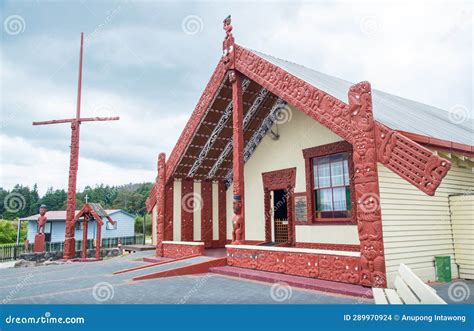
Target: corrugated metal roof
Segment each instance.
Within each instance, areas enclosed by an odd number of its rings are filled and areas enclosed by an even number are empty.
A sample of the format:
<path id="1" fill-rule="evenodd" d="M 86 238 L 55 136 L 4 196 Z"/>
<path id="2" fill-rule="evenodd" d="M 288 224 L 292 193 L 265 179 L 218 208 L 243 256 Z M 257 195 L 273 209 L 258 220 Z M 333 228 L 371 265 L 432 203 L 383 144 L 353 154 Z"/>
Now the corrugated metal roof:
<path id="1" fill-rule="evenodd" d="M 46 214 L 47 219 L 51 221 L 60 220 L 65 220 L 66 218 L 66 213 L 65 209 L 60 211 L 48 211 Z M 36 214 L 36 215 L 29 216 L 20 220 L 25 221 L 36 221 L 39 215 L 40 214 Z M 112 209 L 110 210 L 105 210 L 105 212 L 109 215 L 119 211 L 121 211 L 121 209 Z M 75 210 L 75 214 L 76 216 L 79 211 L 80 210 Z"/>
<path id="2" fill-rule="evenodd" d="M 474 119 L 470 119 L 457 124 L 450 120 L 450 115 L 448 111 L 393 95 L 388 93 L 373 89 L 372 91 L 373 103 L 373 110 L 375 119 L 393 129 L 410 132 L 426 136 L 469 145 L 474 145 Z M 301 65 L 286 61 L 254 50 L 248 49 L 250 51 L 291 74 L 346 103 L 348 103 L 348 90 L 353 83 L 348 81 L 307 68 Z"/>

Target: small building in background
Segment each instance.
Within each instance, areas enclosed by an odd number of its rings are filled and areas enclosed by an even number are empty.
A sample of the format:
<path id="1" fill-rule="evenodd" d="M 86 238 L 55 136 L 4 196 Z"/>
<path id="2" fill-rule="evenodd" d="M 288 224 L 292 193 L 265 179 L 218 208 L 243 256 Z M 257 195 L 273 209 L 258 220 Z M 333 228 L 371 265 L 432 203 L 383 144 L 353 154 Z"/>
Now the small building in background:
<path id="1" fill-rule="evenodd" d="M 105 211 L 117 223 L 114 225 L 107 221 L 102 228 L 101 239 L 123 237 L 131 237 L 135 235 L 134 224 L 135 216 L 121 209 L 113 209 Z M 66 213 L 65 209 L 60 211 L 48 211 L 46 214 L 47 218 L 47 222 L 45 225 L 45 242 L 63 242 L 65 238 L 65 231 Z M 34 242 L 34 238 L 37 230 L 37 222 L 38 214 L 21 219 L 22 222 L 26 221 L 28 224 L 27 238 L 29 242 Z M 96 239 L 96 225 L 95 221 L 89 222 L 88 233 L 88 239 Z M 82 240 L 83 236 L 83 223 L 81 222 L 76 223 L 75 240 Z M 76 214 L 79 212 L 77 209 Z"/>

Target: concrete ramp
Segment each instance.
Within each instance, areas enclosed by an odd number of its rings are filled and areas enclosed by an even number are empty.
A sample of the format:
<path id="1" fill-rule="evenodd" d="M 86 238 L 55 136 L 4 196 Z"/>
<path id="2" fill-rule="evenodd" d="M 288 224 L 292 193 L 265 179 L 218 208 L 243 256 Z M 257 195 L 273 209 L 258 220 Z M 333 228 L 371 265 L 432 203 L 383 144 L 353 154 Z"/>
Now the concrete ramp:
<path id="1" fill-rule="evenodd" d="M 188 256 L 190 257 L 179 258 L 181 259 L 160 258 L 154 258 L 153 261 L 155 261 L 145 265 L 124 269 L 113 272 L 113 275 L 116 275 L 135 271 L 154 267 L 165 264 L 193 258 L 198 256 Z M 143 258 L 144 261 L 147 262 L 146 258 Z"/>
<path id="2" fill-rule="evenodd" d="M 144 280 L 167 277 L 179 276 L 197 274 L 205 273 L 209 272 L 209 268 L 221 267 L 227 265 L 227 257 L 213 259 L 209 259 L 206 261 L 200 261 L 193 263 L 189 263 L 185 265 L 179 265 L 177 266 L 173 265 L 173 267 L 142 275 L 137 276 L 132 278 L 133 281 L 137 281 Z"/>

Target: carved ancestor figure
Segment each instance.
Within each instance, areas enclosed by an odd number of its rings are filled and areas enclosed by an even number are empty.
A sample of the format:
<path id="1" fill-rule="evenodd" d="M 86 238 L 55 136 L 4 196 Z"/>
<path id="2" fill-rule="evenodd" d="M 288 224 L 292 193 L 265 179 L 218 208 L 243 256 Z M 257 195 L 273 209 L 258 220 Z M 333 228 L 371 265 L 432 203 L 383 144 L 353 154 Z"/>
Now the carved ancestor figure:
<path id="1" fill-rule="evenodd" d="M 242 207 L 242 203 L 240 199 L 240 197 L 236 198 L 234 198 L 233 205 L 233 209 L 234 215 L 232 219 L 233 225 L 232 239 L 232 243 L 241 243 L 239 242 L 243 240 L 243 224 Z"/>
<path id="2" fill-rule="evenodd" d="M 46 213 L 47 211 L 47 206 L 43 204 L 43 205 L 40 206 L 39 211 L 40 216 L 38 217 L 37 222 L 37 233 L 42 234 L 44 234 L 44 227 L 47 221 Z"/>
<path id="3" fill-rule="evenodd" d="M 232 34 L 231 16 L 230 15 L 225 19 L 224 19 L 223 23 L 226 34 L 225 38 L 223 42 L 223 62 L 227 70 L 233 68 L 234 64 L 234 38 Z"/>

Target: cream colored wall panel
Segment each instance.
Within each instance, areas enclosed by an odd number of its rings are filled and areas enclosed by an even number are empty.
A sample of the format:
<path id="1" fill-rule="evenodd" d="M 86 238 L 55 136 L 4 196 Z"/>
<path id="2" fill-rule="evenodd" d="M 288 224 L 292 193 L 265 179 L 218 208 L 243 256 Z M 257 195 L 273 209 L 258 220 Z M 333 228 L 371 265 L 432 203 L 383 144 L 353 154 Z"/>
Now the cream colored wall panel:
<path id="1" fill-rule="evenodd" d="M 457 267 L 454 260 L 453 233 L 456 229 L 463 231 L 468 227 L 462 223 L 452 227 L 448 196 L 453 194 L 465 192 L 474 186 L 474 176 L 470 169 L 458 167 L 454 165 L 442 182 L 434 197 L 426 195 L 382 165 L 378 165 L 382 214 L 382 219 L 388 280 L 390 285 L 400 263 L 404 263 L 425 281 L 435 280 L 434 256 L 445 255 L 451 256 L 453 278 L 458 276 Z M 461 215 L 465 213 L 463 208 Z"/>
<path id="2" fill-rule="evenodd" d="M 176 241 L 181 241 L 181 181 L 174 181 L 173 186 L 173 240 Z"/>
<path id="3" fill-rule="evenodd" d="M 346 244 L 357 245 L 360 243 L 357 230 L 357 226 L 353 225 L 300 225 L 296 227 L 296 234 L 297 242 L 331 243 L 338 244 Z M 333 235 L 338 232 L 338 235 Z"/>
<path id="4" fill-rule="evenodd" d="M 278 126 L 279 140 L 273 140 L 267 135 L 262 141 L 250 159 L 245 165 L 246 221 L 246 240 L 264 240 L 264 210 L 262 173 L 274 170 L 296 167 L 296 183 L 295 192 L 305 192 L 305 165 L 302 150 L 306 148 L 328 144 L 342 140 L 341 138 L 303 113 L 291 107 L 291 120 Z M 357 226 L 322 226 L 302 226 L 296 225 L 296 242 L 303 242 L 341 243 L 350 244 L 359 244 Z"/>
<path id="5" fill-rule="evenodd" d="M 219 208 L 218 189 L 218 183 L 213 183 L 212 186 L 212 204 L 213 208 L 212 217 L 212 226 L 213 232 L 212 239 L 214 240 L 218 240 L 219 234 L 219 228 L 218 219 L 219 221 L 218 212 Z"/>
<path id="6" fill-rule="evenodd" d="M 451 196 L 449 200 L 450 204 L 451 217 L 454 242 L 455 258 L 460 270 L 460 277 L 470 279 L 474 279 L 474 194 L 464 195 Z"/>
<path id="7" fill-rule="evenodd" d="M 152 237 L 152 241 L 153 245 L 156 245 L 156 235 L 157 217 L 157 205 L 156 203 L 152 210 L 152 234 L 151 232 Z"/>
<path id="8" fill-rule="evenodd" d="M 193 220 L 193 238 L 196 242 L 201 240 L 201 214 L 202 208 L 201 187 L 201 183 L 196 181 L 194 183 L 194 199 Z"/>

